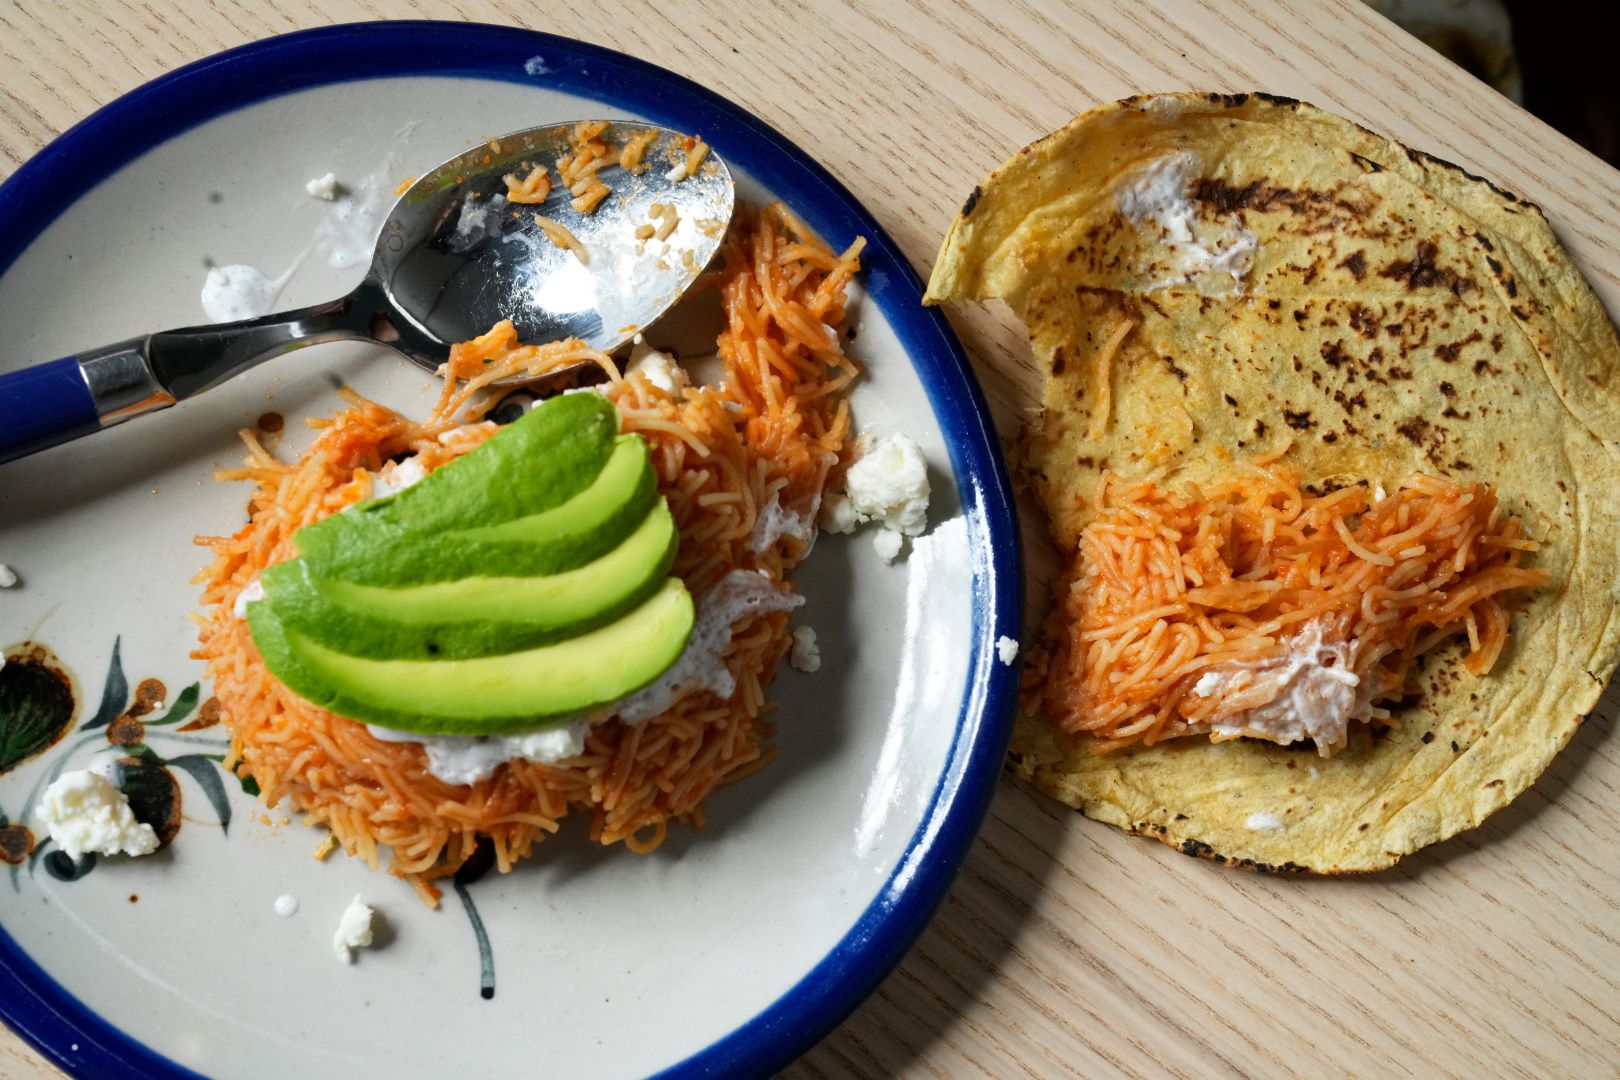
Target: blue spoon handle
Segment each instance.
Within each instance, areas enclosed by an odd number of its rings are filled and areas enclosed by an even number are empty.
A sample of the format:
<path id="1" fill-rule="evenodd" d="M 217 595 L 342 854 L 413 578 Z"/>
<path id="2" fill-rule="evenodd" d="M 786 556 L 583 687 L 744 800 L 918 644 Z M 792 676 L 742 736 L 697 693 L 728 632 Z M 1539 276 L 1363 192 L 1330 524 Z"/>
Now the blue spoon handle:
<path id="1" fill-rule="evenodd" d="M 326 304 L 244 321 L 172 330 L 131 339 L 0 376 L 0 464 L 164 408 L 202 392 L 270 358 L 310 344 L 340 340 L 373 340 L 398 347 L 402 336 L 383 307 L 382 293 L 369 279 L 352 295 Z"/>
<path id="2" fill-rule="evenodd" d="M 84 371 L 76 357 L 67 357 L 0 376 L 0 463 L 24 456 L 99 429 L 101 425 L 99 413 Z"/>

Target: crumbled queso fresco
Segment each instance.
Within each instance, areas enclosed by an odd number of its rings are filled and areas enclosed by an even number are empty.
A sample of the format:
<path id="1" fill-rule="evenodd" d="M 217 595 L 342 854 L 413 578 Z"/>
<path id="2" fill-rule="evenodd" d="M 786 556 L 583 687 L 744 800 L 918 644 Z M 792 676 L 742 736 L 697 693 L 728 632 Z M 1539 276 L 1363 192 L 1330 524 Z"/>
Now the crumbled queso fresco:
<path id="1" fill-rule="evenodd" d="M 819 670 L 821 662 L 816 632 L 812 627 L 800 626 L 793 631 L 793 642 L 790 655 L 790 663 L 796 669 L 810 674 Z"/>
<path id="2" fill-rule="evenodd" d="M 1019 641 L 1003 634 L 998 640 L 996 646 L 999 660 L 1003 665 L 1010 666 L 1016 660 L 1020 647 Z"/>
<path id="3" fill-rule="evenodd" d="M 334 953 L 341 962 L 351 964 L 355 962 L 355 950 L 371 946 L 373 942 L 373 909 L 366 904 L 358 893 L 342 914 L 333 939 Z"/>
<path id="4" fill-rule="evenodd" d="M 895 434 L 873 441 L 845 476 L 843 493 L 830 493 L 821 505 L 820 526 L 830 533 L 850 533 L 864 523 L 879 522 L 884 527 L 874 538 L 874 547 L 885 562 L 892 562 L 899 555 L 905 537 L 920 536 L 926 529 L 930 490 L 925 459 L 916 441 L 903 434 Z"/>
<path id="5" fill-rule="evenodd" d="M 334 172 L 327 172 L 322 176 L 307 182 L 305 186 L 306 192 L 313 197 L 325 201 L 333 201 L 337 198 L 338 188 Z"/>
<path id="6" fill-rule="evenodd" d="M 673 396 L 691 383 L 685 371 L 670 354 L 647 345 L 641 335 L 637 334 L 633 340 L 631 355 L 625 371 L 626 376 L 640 374 L 649 382 Z"/>
<path id="7" fill-rule="evenodd" d="M 874 549 L 884 562 L 892 564 L 899 554 L 903 543 L 903 535 L 893 529 L 885 528 L 874 536 L 873 541 Z"/>
<path id="8" fill-rule="evenodd" d="M 88 769 L 66 772 L 46 788 L 35 814 L 47 827 L 51 839 L 68 858 L 77 860 L 85 854 L 138 856 L 150 854 L 159 846 L 158 837 L 151 826 L 136 820 L 126 795 L 102 773 Z"/>

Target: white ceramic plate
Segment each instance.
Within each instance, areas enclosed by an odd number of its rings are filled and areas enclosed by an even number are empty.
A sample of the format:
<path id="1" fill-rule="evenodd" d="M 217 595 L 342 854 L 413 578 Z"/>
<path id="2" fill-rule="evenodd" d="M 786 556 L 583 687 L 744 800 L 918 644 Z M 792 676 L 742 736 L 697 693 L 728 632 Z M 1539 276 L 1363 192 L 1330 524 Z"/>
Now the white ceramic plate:
<path id="1" fill-rule="evenodd" d="M 0 765 L 0 808 L 12 847 L 45 834 L 31 808 L 52 771 L 84 767 L 143 679 L 162 681 L 164 706 L 145 717 L 153 790 L 180 792 L 184 820 L 174 844 L 148 860 L 104 859 L 81 876 L 48 848 L 0 871 L 0 1015 L 70 1073 L 139 1076 L 589 1075 L 763 1073 L 782 1066 L 845 1016 L 897 961 L 940 899 L 984 813 L 1006 745 L 1016 672 L 996 659 L 997 637 L 1018 634 L 1018 547 L 1002 465 L 978 390 L 943 319 L 920 307 L 919 285 L 896 248 L 850 194 L 792 145 L 738 108 L 665 71 L 579 43 L 499 27 L 394 23 L 331 28 L 261 42 L 165 76 L 83 122 L 0 186 L 0 371 L 147 331 L 203 321 L 198 295 L 207 263 L 249 263 L 274 275 L 292 266 L 333 208 L 306 195 L 304 182 L 330 171 L 351 187 L 369 176 L 385 188 L 492 134 L 572 117 L 643 118 L 704 135 L 737 171 L 743 196 L 783 198 L 835 247 L 868 237 L 854 353 L 868 368 L 854 400 L 860 430 L 913 434 L 933 467 L 931 527 L 899 565 L 884 566 L 866 537 L 824 537 L 798 580 L 808 602 L 795 619 L 819 631 L 824 665 L 814 676 L 784 669 L 775 683 L 781 756 L 765 771 L 712 797 L 706 830 L 679 828 L 648 858 L 589 844 L 577 819 L 514 874 L 486 876 L 430 912 L 404 884 L 339 855 L 321 864 L 309 857 L 320 835 L 259 806 L 207 756 L 223 750 L 222 729 L 153 723 L 192 699 L 194 574 L 206 559 L 191 537 L 239 526 L 248 491 L 210 478 L 242 455 L 234 432 L 268 410 L 296 421 L 336 410 L 339 379 L 401 410 L 424 412 L 433 381 L 387 351 L 352 345 L 306 349 L 165 413 L 0 468 L 0 556 L 22 579 L 0 594 L 0 646 L 48 645 L 77 683 L 77 712 L 64 738 L 26 760 Z M 350 967 L 335 962 L 330 941 L 340 911 L 359 892 L 382 914 L 381 944 Z M 289 280 L 281 306 L 315 303 L 347 292 L 365 266 L 335 267 L 316 253 Z M 0 748 L 20 738 L 25 718 L 0 712 Z M 280 919 L 271 906 L 284 893 L 298 898 L 298 914 Z"/>

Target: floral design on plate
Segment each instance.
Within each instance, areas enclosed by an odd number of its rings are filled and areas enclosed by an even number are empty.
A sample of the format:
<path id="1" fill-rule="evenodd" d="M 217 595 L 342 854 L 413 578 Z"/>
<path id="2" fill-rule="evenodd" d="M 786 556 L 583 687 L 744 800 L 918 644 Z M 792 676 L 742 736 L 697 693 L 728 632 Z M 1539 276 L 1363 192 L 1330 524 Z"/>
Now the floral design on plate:
<path id="1" fill-rule="evenodd" d="M 114 775 L 137 820 L 154 828 L 162 848 L 173 842 L 181 829 L 183 798 L 178 774 L 187 774 L 205 796 L 227 836 L 233 811 L 221 776 L 227 741 L 194 733 L 217 726 L 220 718 L 217 698 L 200 703 L 201 684 L 192 682 L 168 703 L 166 684 L 155 678 L 141 679 L 132 693 L 121 659 L 121 639 L 115 639 L 98 709 L 59 753 L 50 769 L 37 780 L 13 819 L 0 804 L 0 860 L 10 864 L 13 890 L 20 889 L 20 872 L 25 866 L 30 876 L 40 864 L 52 877 L 65 882 L 78 880 L 96 868 L 97 856 L 90 852 L 76 861 L 53 847 L 49 837 L 30 825 L 44 789 L 73 765 L 84 767 L 92 756 L 116 754 Z M 72 728 L 79 711 L 75 680 L 47 644 L 24 642 L 6 650 L 4 666 L 0 666 L 0 775 L 54 747 Z M 258 793 L 250 778 L 239 781 L 248 794 Z"/>
<path id="2" fill-rule="evenodd" d="M 251 776 L 235 774 L 224 767 L 229 741 L 193 734 L 220 725 L 221 709 L 217 697 L 201 700 L 201 683 L 191 682 L 168 704 L 166 684 L 155 678 L 142 679 L 132 691 L 122 663 L 121 638 L 115 640 L 99 708 L 31 789 L 14 821 L 0 804 L 0 861 L 9 864 L 12 889 L 20 892 L 23 869 L 31 877 L 41 865 L 52 878 L 66 883 L 80 880 L 95 869 L 99 856 L 88 852 L 76 860 L 56 849 L 45 831 L 31 826 L 42 792 L 74 764 L 84 767 L 101 755 L 116 754 L 116 786 L 125 795 L 136 820 L 153 828 L 161 850 L 173 842 L 181 830 L 183 799 L 178 773 L 187 774 L 204 794 L 227 837 L 233 811 L 221 773 L 257 799 L 261 789 Z M 0 671 L 0 775 L 52 748 L 70 732 L 80 709 L 74 676 L 47 645 L 29 641 L 7 648 Z M 495 996 L 494 958 L 490 939 L 468 889 L 494 866 L 494 848 L 485 842 L 450 882 L 474 931 L 479 961 L 479 993 L 487 1001 Z M 172 757 L 153 748 L 154 740 Z"/>

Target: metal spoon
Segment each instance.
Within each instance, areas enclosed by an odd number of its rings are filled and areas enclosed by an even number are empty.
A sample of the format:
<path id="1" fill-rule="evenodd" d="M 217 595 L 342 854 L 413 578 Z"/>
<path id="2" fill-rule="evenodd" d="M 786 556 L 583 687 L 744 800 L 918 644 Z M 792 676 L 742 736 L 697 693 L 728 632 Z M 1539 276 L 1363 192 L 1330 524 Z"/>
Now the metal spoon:
<path id="1" fill-rule="evenodd" d="M 557 182 L 542 205 L 508 203 L 503 177 L 553 163 L 570 149 L 573 122 L 517 131 L 455 156 L 422 176 L 404 192 L 384 222 L 367 276 L 353 292 L 340 300 L 266 317 L 146 335 L 0 376 L 0 463 L 163 408 L 200 393 L 272 357 L 313 344 L 341 340 L 369 340 L 390 346 L 430 372 L 447 360 L 450 344 L 476 337 L 502 318 L 512 318 L 522 340 L 532 342 L 577 337 L 606 352 L 658 319 L 687 289 L 715 255 L 734 209 L 734 184 L 725 163 L 711 152 L 692 177 L 680 176 L 687 136 L 638 122 L 615 125 L 605 136 L 612 146 L 615 133 L 659 132 L 642 157 L 648 167 L 635 175 L 613 164 L 599 174 L 612 191 L 590 215 L 574 210 L 570 191 Z M 588 264 L 547 238 L 534 219 L 538 212 L 570 229 L 588 253 Z M 636 237 L 656 202 L 673 206 L 679 223 L 665 239 Z"/>

